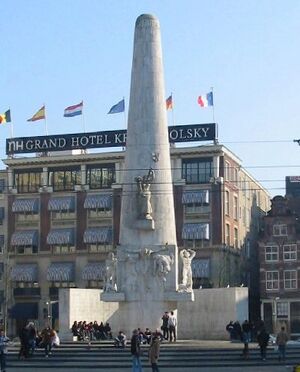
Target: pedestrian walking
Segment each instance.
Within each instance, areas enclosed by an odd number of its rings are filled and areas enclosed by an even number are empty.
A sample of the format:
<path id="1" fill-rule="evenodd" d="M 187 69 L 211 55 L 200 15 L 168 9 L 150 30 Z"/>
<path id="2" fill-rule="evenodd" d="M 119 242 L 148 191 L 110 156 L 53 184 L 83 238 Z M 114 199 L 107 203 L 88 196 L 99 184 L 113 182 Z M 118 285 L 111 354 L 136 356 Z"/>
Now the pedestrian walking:
<path id="1" fill-rule="evenodd" d="M 8 337 L 5 336 L 4 330 L 0 330 L 0 362 L 1 370 L 2 372 L 6 372 L 6 359 L 8 342 L 10 341 Z"/>
<path id="2" fill-rule="evenodd" d="M 139 337 L 138 331 L 135 329 L 133 332 L 131 339 L 131 344 L 132 364 L 132 372 L 142 372 L 142 367 L 140 358 L 141 354 L 141 351 Z"/>
<path id="3" fill-rule="evenodd" d="M 168 321 L 169 337 L 170 342 L 172 342 L 174 340 L 175 343 L 176 341 L 176 333 L 177 321 L 176 316 L 175 316 L 173 311 L 171 311 L 169 317 Z"/>
<path id="4" fill-rule="evenodd" d="M 286 357 L 286 344 L 288 340 L 288 335 L 286 331 L 285 332 L 285 327 L 281 327 L 281 331 L 278 334 L 276 338 L 276 343 L 278 346 L 278 357 L 279 361 L 285 361 Z"/>
<path id="5" fill-rule="evenodd" d="M 159 372 L 158 361 L 160 350 L 160 341 L 159 332 L 155 332 L 152 336 L 149 349 L 149 361 L 151 365 L 152 369 L 152 372 Z"/>
<path id="6" fill-rule="evenodd" d="M 244 344 L 243 355 L 244 358 L 247 359 L 249 358 L 249 343 L 251 340 L 251 326 L 247 319 L 245 320 L 242 325 L 242 340 Z"/>
<path id="7" fill-rule="evenodd" d="M 266 360 L 267 344 L 268 346 L 269 337 L 270 337 L 268 333 L 266 331 L 264 327 L 258 334 L 257 336 L 257 340 L 260 347 L 261 358 L 264 362 Z"/>

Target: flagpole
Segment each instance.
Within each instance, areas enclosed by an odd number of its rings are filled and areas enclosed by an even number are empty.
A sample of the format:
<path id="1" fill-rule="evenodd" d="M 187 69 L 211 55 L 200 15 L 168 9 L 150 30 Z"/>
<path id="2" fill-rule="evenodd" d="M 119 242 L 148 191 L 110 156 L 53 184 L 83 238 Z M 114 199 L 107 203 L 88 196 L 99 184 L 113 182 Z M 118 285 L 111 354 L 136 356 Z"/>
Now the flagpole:
<path id="1" fill-rule="evenodd" d="M 214 96 L 213 87 L 211 87 L 212 96 L 213 98 L 212 113 L 213 119 L 213 123 L 215 123 L 215 119 L 214 104 Z"/>
<path id="2" fill-rule="evenodd" d="M 125 130 L 127 128 L 126 115 L 125 101 L 125 97 L 123 95 L 124 105 L 124 118 Z"/>
<path id="3" fill-rule="evenodd" d="M 13 138 L 14 136 L 14 134 L 13 123 L 11 119 L 10 126 L 10 137 Z M 9 106 L 10 115 L 11 117 L 11 113 L 10 108 Z"/>
<path id="4" fill-rule="evenodd" d="M 85 120 L 83 106 L 83 100 L 82 103 L 82 119 L 83 129 L 84 133 L 86 133 L 86 129 Z"/>
<path id="5" fill-rule="evenodd" d="M 46 111 L 45 104 L 42 106 L 44 106 L 45 116 L 44 118 L 45 130 L 46 135 L 48 136 L 48 129 L 46 115 Z"/>
<path id="6" fill-rule="evenodd" d="M 173 94 L 171 91 L 172 105 L 172 119 L 173 127 L 175 125 L 174 116 L 174 111 L 173 98 Z"/>

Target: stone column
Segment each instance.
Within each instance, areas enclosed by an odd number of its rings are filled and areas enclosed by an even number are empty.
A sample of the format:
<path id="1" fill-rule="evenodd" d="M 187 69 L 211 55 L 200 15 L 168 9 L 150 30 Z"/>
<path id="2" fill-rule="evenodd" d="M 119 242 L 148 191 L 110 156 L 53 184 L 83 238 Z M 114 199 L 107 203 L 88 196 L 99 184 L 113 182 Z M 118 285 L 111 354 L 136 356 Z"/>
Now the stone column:
<path id="1" fill-rule="evenodd" d="M 136 20 L 134 43 L 128 123 L 122 195 L 120 231 L 120 244 L 117 250 L 117 292 L 107 290 L 101 298 L 106 301 L 119 301 L 119 329 L 123 329 L 128 332 L 137 327 L 155 329 L 160 327 L 162 314 L 168 310 L 176 310 L 178 300 L 192 300 L 192 293 L 178 293 L 178 258 L 171 167 L 165 95 L 160 29 L 158 20 L 153 15 L 142 15 Z M 109 280 L 106 288 L 111 288 Z"/>

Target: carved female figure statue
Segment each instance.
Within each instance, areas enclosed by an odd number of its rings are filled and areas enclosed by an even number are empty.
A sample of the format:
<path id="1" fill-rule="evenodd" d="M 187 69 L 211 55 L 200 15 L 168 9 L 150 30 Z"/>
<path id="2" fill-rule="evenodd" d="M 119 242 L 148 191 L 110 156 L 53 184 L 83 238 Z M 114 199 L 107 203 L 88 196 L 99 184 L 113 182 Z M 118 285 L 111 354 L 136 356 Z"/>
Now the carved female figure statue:
<path id="1" fill-rule="evenodd" d="M 154 172 L 152 168 L 150 168 L 148 174 L 143 176 L 144 177 L 139 176 L 135 178 L 136 183 L 137 181 L 138 197 L 138 204 L 139 214 L 140 218 L 152 220 L 152 216 L 151 195 L 150 186 L 154 179 Z"/>
<path id="2" fill-rule="evenodd" d="M 112 252 L 108 254 L 108 258 L 106 260 L 106 278 L 105 291 L 109 292 L 110 291 L 115 291 L 117 290 L 116 281 L 116 269 L 117 259 L 114 254 Z"/>
<path id="3" fill-rule="evenodd" d="M 182 260 L 183 265 L 182 276 L 182 287 L 185 287 L 186 290 L 192 290 L 192 261 L 196 254 L 196 252 L 190 249 L 184 249 L 180 251 L 180 256 Z"/>

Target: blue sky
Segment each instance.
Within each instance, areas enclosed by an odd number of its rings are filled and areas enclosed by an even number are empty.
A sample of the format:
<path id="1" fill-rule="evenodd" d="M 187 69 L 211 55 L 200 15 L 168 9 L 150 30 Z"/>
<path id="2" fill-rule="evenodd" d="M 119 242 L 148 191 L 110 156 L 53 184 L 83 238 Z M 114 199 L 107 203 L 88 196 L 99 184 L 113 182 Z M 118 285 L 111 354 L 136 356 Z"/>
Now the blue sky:
<path id="1" fill-rule="evenodd" d="M 300 50 L 299 46 L 300 24 L 300 2 L 296 0 L 281 1 L 277 0 L 215 0 L 211 1 L 141 0 L 2 0 L 0 4 L 1 21 L 0 28 L 1 39 L 0 78 L 0 112 L 11 109 L 15 136 L 29 136 L 42 135 L 44 131 L 44 121 L 32 123 L 26 122 L 45 102 L 49 134 L 81 132 L 83 127 L 81 117 L 63 118 L 64 107 L 84 101 L 84 116 L 87 131 L 121 129 L 125 127 L 123 114 L 107 115 L 108 110 L 124 96 L 128 108 L 134 27 L 136 18 L 143 13 L 151 13 L 159 18 L 161 26 L 165 76 L 166 96 L 173 92 L 175 124 L 204 123 L 212 121 L 212 109 L 200 109 L 197 103 L 197 96 L 214 88 L 215 116 L 219 129 L 219 141 L 236 153 L 250 173 L 266 187 L 272 195 L 284 193 L 284 179 L 286 175 L 300 175 L 300 147 L 292 141 L 300 137 L 300 107 L 298 103 L 300 82 Z M 0 129 L 0 158 L 5 158 L 5 139 L 11 135 L 9 125 L 2 125 Z M 169 112 L 169 121 L 172 125 L 173 118 Z"/>

